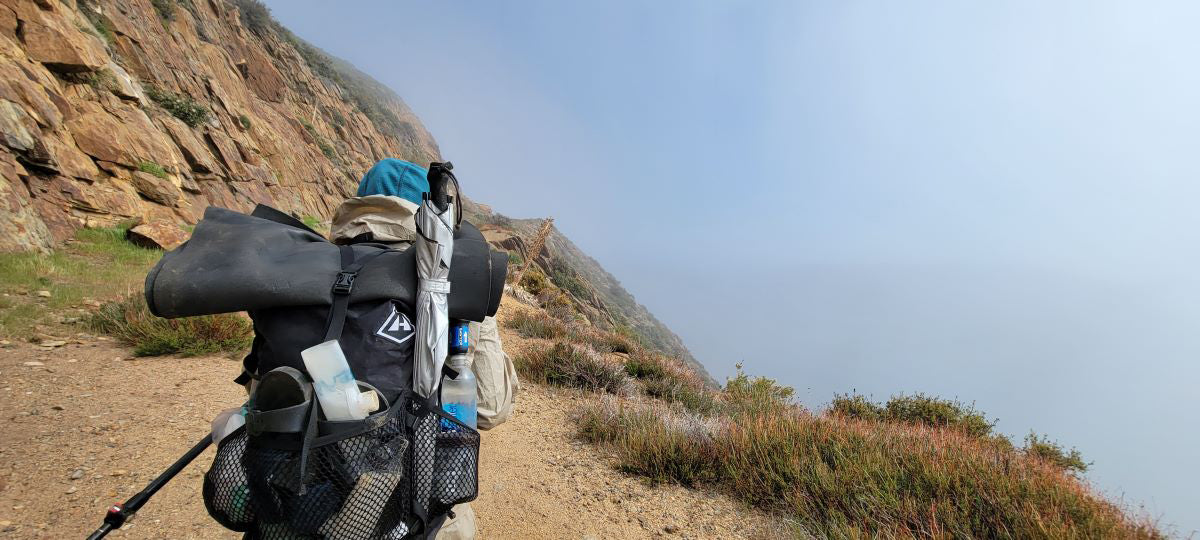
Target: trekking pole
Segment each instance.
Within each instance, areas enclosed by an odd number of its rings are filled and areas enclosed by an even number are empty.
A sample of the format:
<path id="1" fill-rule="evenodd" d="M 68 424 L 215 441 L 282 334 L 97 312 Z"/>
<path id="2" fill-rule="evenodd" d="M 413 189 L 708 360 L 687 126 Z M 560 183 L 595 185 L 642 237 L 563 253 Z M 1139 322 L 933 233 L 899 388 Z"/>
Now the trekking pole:
<path id="1" fill-rule="evenodd" d="M 204 451 L 212 442 L 211 434 L 206 434 L 204 438 L 151 482 L 140 492 L 131 497 L 125 503 L 117 503 L 110 507 L 101 526 L 86 539 L 88 540 L 98 540 L 104 537 L 113 530 L 118 529 L 142 507 L 153 495 Z"/>

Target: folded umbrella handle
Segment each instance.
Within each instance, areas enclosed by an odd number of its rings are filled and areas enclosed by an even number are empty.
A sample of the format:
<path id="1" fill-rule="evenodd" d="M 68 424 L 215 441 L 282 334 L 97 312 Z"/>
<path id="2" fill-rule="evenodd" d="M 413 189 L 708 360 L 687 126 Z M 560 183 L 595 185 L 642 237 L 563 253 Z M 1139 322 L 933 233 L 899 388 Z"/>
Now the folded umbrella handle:
<path id="1" fill-rule="evenodd" d="M 456 177 L 452 172 L 453 164 L 448 162 L 431 162 L 428 170 L 427 179 L 430 186 L 429 199 L 440 213 L 446 211 L 449 206 L 455 202 L 457 196 L 459 199 L 459 206 L 456 210 L 454 228 L 457 229 L 462 219 L 460 187 Z M 453 183 L 453 195 L 449 189 L 451 183 Z"/>

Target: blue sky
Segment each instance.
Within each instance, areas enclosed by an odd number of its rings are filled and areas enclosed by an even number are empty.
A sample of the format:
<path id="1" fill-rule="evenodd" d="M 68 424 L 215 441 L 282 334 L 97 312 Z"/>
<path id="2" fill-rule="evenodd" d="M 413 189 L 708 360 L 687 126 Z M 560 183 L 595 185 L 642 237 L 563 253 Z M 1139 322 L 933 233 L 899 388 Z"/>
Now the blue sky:
<path id="1" fill-rule="evenodd" d="M 794 386 L 805 403 L 817 408 L 838 393 L 856 390 L 882 399 L 894 393 L 922 391 L 972 401 L 1018 439 L 1031 429 L 1050 434 L 1096 462 L 1088 477 L 1097 487 L 1188 531 L 1200 527 L 1197 465 L 1200 359 L 1200 252 L 1200 154 L 1195 148 L 1200 120 L 1200 4 L 1184 2 L 789 2 L 617 1 L 595 2 L 335 2 L 268 1 L 276 17 L 299 35 L 377 77 L 403 96 L 434 134 L 470 196 L 514 217 L 555 216 L 557 226 L 619 278 L 636 297 L 677 332 L 718 379 L 731 374 L 734 363 Z"/>

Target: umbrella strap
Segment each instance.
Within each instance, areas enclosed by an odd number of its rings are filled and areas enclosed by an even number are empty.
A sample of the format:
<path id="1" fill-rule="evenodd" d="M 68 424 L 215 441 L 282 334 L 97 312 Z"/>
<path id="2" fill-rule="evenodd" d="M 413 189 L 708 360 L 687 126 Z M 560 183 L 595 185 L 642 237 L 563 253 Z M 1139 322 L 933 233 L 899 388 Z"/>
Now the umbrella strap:
<path id="1" fill-rule="evenodd" d="M 356 261 L 354 252 L 351 246 L 347 245 L 340 246 L 341 270 L 337 275 L 332 288 L 332 304 L 327 318 L 326 331 L 323 342 L 339 339 L 343 329 L 350 297 L 355 279 L 359 271 L 372 260 L 388 250 L 377 250 Z"/>

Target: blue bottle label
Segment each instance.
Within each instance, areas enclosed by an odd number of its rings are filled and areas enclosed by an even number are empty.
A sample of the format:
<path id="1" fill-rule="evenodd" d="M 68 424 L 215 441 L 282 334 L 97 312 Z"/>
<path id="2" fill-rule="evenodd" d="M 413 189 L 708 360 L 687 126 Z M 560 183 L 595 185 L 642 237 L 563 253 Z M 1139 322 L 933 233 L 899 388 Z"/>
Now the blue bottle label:
<path id="1" fill-rule="evenodd" d="M 449 403 L 443 403 L 443 410 L 464 424 L 469 425 L 473 425 L 478 407 L 462 403 Z M 441 427 L 443 431 L 458 431 L 463 428 L 459 425 L 444 419 L 441 419 Z"/>
<path id="2" fill-rule="evenodd" d="M 449 349 L 450 354 L 457 354 L 466 353 L 469 348 L 469 324 L 456 323 L 451 326 Z"/>

